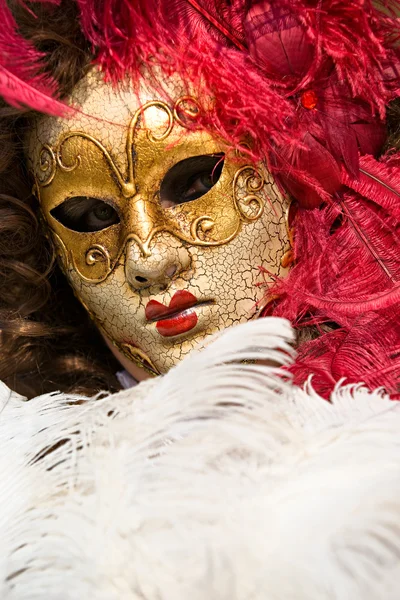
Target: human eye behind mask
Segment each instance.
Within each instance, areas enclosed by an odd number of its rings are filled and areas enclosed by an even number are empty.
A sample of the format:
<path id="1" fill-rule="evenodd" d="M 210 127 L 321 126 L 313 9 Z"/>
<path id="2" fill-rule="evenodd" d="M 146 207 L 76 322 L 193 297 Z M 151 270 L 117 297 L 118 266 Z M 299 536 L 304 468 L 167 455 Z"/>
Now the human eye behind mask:
<path id="1" fill-rule="evenodd" d="M 119 215 L 113 206 L 109 203 L 98 198 L 83 196 L 77 196 L 67 199 L 51 211 L 51 215 L 63 225 L 69 229 L 78 232 L 93 232 L 102 230 L 120 222 Z"/>
<path id="2" fill-rule="evenodd" d="M 218 181 L 221 175 L 224 162 L 224 153 L 210 155 L 196 156 L 176 163 L 167 173 L 160 186 L 160 204 L 162 208 L 169 208 L 198 199 L 210 191 Z M 51 211 L 51 215 L 67 228 L 77 232 L 91 232 L 100 231 L 120 222 L 120 218 L 115 208 L 107 201 L 98 198 L 86 196 L 75 196 L 67 199 Z"/>
<path id="3" fill-rule="evenodd" d="M 160 203 L 163 208 L 171 208 L 178 205 L 195 200 L 203 196 L 210 191 L 218 181 L 221 175 L 224 162 L 224 153 L 196 156 L 181 161 L 176 164 L 168 171 L 163 180 L 160 187 Z"/>

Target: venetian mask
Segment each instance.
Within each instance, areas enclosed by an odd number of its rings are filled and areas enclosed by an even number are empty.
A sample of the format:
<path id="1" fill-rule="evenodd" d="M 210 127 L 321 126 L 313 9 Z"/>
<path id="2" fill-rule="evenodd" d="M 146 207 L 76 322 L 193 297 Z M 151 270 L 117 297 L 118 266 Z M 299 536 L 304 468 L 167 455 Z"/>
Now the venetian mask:
<path id="1" fill-rule="evenodd" d="M 252 165 L 248 158 L 231 155 L 223 143 L 195 125 L 199 110 L 196 98 L 171 91 L 172 100 L 164 101 L 143 85 L 138 93 L 125 85 L 118 89 L 104 82 L 97 71 L 92 71 L 75 89 L 70 102 L 79 110 L 70 118 L 41 117 L 29 139 L 28 155 L 42 212 L 55 244 L 63 270 L 78 297 L 103 333 L 130 359 L 146 366 L 156 373 L 164 373 L 208 335 L 258 316 L 267 280 L 285 273 L 285 258 L 289 248 L 286 222 L 287 204 L 264 165 Z"/>

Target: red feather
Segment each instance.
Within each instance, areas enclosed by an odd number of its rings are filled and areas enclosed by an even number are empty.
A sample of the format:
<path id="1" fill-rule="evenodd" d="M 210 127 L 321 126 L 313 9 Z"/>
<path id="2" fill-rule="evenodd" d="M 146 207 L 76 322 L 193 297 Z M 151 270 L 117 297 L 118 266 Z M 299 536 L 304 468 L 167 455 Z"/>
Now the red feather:
<path id="1" fill-rule="evenodd" d="M 290 293 L 289 304 L 286 308 L 294 319 L 302 311 L 301 306 L 309 310 L 313 308 L 323 309 L 325 315 L 332 321 L 345 324 L 349 315 L 360 314 L 368 310 L 375 310 L 392 306 L 399 306 L 398 297 L 398 282 L 400 282 L 400 224 L 398 219 L 383 212 L 377 204 L 357 194 L 349 192 L 343 198 L 342 208 L 333 205 L 320 211 L 312 211 L 313 214 L 302 211 L 300 216 L 296 218 L 296 253 L 301 259 L 281 285 L 284 292 Z M 293 285 L 296 294 L 291 293 Z"/>
<path id="2" fill-rule="evenodd" d="M 2 24 L 0 31 L 0 95 L 4 97 L 7 102 L 18 107 L 25 106 L 40 111 L 56 115 L 64 114 L 68 107 L 54 99 L 56 88 L 54 81 L 40 73 L 42 67 L 41 63 L 43 56 L 18 33 L 15 21 L 7 4 L 6 0 L 0 0 L 0 20 Z"/>
<path id="3" fill-rule="evenodd" d="M 386 12 L 380 11 L 371 0 L 280 0 L 276 3 L 265 0 L 115 0 L 100 2 L 77 0 L 81 11 L 83 28 L 98 54 L 98 60 L 108 76 L 117 82 L 129 73 L 136 79 L 141 77 L 143 62 L 150 70 L 155 63 L 168 74 L 178 74 L 189 89 L 196 89 L 200 100 L 205 100 L 200 125 L 213 131 L 236 149 L 250 142 L 253 160 L 267 160 L 283 182 L 304 206 L 313 208 L 340 190 L 342 163 L 353 177 L 359 174 L 359 153 L 378 154 L 384 140 L 383 118 L 386 104 L 395 94 L 400 66 L 396 41 L 400 36 L 400 22 L 389 10 L 400 6 L 399 0 L 385 0 Z M 311 90 L 319 100 L 315 109 L 307 109 L 301 100 L 303 94 Z M 154 83 L 163 89 L 163 81 L 154 73 Z M 207 99 L 213 97 L 213 110 Z"/>
<path id="4" fill-rule="evenodd" d="M 244 44 L 225 26 L 203 6 L 195 0 L 186 0 L 188 4 L 189 4 L 196 10 L 210 23 L 224 36 L 235 46 L 240 50 L 244 51 L 246 48 Z"/>
<path id="5" fill-rule="evenodd" d="M 400 361 L 400 267 L 400 222 L 397 216 L 382 207 L 378 187 L 374 191 L 377 200 L 369 199 L 350 191 L 343 195 L 342 206 L 335 204 L 311 211 L 299 209 L 295 222 L 295 254 L 298 259 L 288 277 L 276 283 L 267 293 L 280 298 L 272 314 L 288 318 L 300 329 L 311 325 L 321 328 L 322 336 L 299 346 L 299 358 L 293 368 L 297 383 L 305 382 L 310 373 L 315 373 L 314 384 L 318 392 L 328 395 L 334 382 L 345 376 L 351 382 L 364 381 L 370 387 L 385 385 L 391 393 L 398 393 Z M 334 332 L 324 333 L 325 323 L 334 324 Z M 397 355 L 393 353 L 397 343 Z M 386 168 L 382 164 L 382 174 Z"/>
<path id="6" fill-rule="evenodd" d="M 64 115 L 72 109 L 51 97 L 50 93 L 40 92 L 34 85 L 34 81 L 31 83 L 26 82 L 4 68 L 0 64 L 0 95 L 10 104 L 17 107 L 27 107 L 45 113 L 57 116 Z"/>
<path id="7" fill-rule="evenodd" d="M 367 155 L 360 158 L 360 173 L 358 178 L 350 177 L 347 172 L 343 170 L 342 175 L 342 181 L 344 184 L 367 198 L 373 199 L 377 203 L 400 218 L 400 170 L 399 159 L 396 157 L 389 157 L 379 161 Z"/>
<path id="8" fill-rule="evenodd" d="M 400 347 L 399 343 L 400 335 L 399 326 L 394 322 L 391 314 L 387 311 L 378 314 L 373 312 L 368 313 L 353 321 L 348 330 L 342 329 L 326 333 L 317 339 L 304 343 L 300 348 L 298 357 L 291 370 L 294 375 L 294 382 L 300 385 L 306 381 L 312 372 L 312 385 L 321 395 L 328 399 L 334 385 L 345 378 L 345 383 L 364 384 L 371 389 L 383 386 L 391 393 L 393 399 L 400 399 Z"/>
<path id="9" fill-rule="evenodd" d="M 344 298 L 330 299 L 328 295 L 323 297 L 310 294 L 310 295 L 305 294 L 304 297 L 316 308 L 333 312 L 338 311 L 342 316 L 349 317 L 354 317 L 366 312 L 380 310 L 397 305 L 400 301 L 400 283 L 396 285 L 391 289 L 386 290 L 381 293 L 371 294 L 365 293 L 365 301 L 363 295 L 360 291 L 361 289 L 361 282 L 358 283 L 357 290 L 357 296 L 352 299 L 342 299 Z"/>

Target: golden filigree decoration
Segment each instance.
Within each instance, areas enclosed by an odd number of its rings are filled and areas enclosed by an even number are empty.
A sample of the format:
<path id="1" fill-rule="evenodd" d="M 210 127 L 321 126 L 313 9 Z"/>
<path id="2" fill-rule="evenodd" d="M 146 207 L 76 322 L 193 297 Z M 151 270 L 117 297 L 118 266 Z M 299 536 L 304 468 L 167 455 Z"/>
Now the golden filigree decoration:
<path id="1" fill-rule="evenodd" d="M 200 115 L 201 111 L 200 105 L 196 99 L 191 96 L 188 95 L 180 97 L 174 104 L 173 114 L 175 119 L 182 127 L 187 128 L 191 126 L 195 125 Z M 180 117 L 181 113 L 182 113 L 187 117 L 186 121 Z"/>
<path id="2" fill-rule="evenodd" d="M 85 255 L 85 264 L 91 267 L 97 266 L 103 262 L 105 270 L 104 274 L 98 277 L 87 277 L 81 272 L 76 263 L 74 256 L 71 254 L 71 262 L 74 269 L 82 280 L 87 283 L 102 283 L 112 271 L 115 265 L 111 265 L 111 259 L 108 250 L 101 245 L 95 244 L 88 249 Z"/>
<path id="3" fill-rule="evenodd" d="M 291 211 L 295 206 L 291 197 L 287 197 L 288 203 L 285 209 L 284 214 L 285 220 L 285 224 L 289 245 L 289 249 L 285 252 L 281 259 L 281 265 L 283 268 L 287 268 L 291 266 L 295 261 L 294 250 L 294 244 L 295 226 L 290 223 L 290 215 Z"/>
<path id="4" fill-rule="evenodd" d="M 54 151 L 52 147 L 48 144 L 44 144 L 40 150 L 39 159 L 39 173 L 37 178 L 35 178 L 41 188 L 50 185 L 54 178 L 56 173 L 57 165 L 56 156 Z"/>
<path id="5" fill-rule="evenodd" d="M 159 101 L 150 101 L 138 110 L 139 114 L 143 112 L 147 109 L 151 107 L 156 107 L 162 110 L 167 114 L 168 120 L 167 126 L 164 132 L 160 135 L 156 135 L 149 129 L 147 132 L 147 136 L 150 141 L 154 143 L 160 142 L 164 140 L 169 136 L 172 131 L 174 124 L 174 117 L 173 113 L 170 108 L 166 103 Z M 132 149 L 133 143 L 133 137 L 137 122 L 134 117 L 131 122 L 129 129 L 128 136 L 128 144 L 130 144 L 127 148 L 127 152 L 129 152 L 129 148 Z M 129 140 L 129 132 L 132 134 Z M 132 152 L 129 153 L 132 155 Z"/>
<path id="6" fill-rule="evenodd" d="M 96 246 L 91 247 L 86 254 L 86 264 L 90 266 L 101 260 L 109 263 L 110 261 L 108 253 L 106 249 L 99 245 L 94 245 Z"/>
<path id="7" fill-rule="evenodd" d="M 73 255 L 71 255 L 71 263 L 72 267 L 78 275 L 84 282 L 94 284 L 104 282 L 113 270 L 123 254 L 129 241 L 135 241 L 139 248 L 143 257 L 147 258 L 151 256 L 150 243 L 157 233 L 163 232 L 170 233 L 182 241 L 199 246 L 207 247 L 218 246 L 227 243 L 236 237 L 240 228 L 240 221 L 232 234 L 222 240 L 214 241 L 203 240 L 199 237 L 198 228 L 207 223 L 203 231 L 205 234 L 215 224 L 210 221 L 208 216 L 196 218 L 192 224 L 193 234 L 193 238 L 190 238 L 177 231 L 172 227 L 161 226 L 155 227 L 144 242 L 137 234 L 128 234 L 125 239 L 115 259 L 112 262 L 109 253 L 105 248 L 99 245 L 95 245 L 90 247 L 85 256 L 85 263 L 91 267 L 98 265 L 99 262 L 104 264 L 104 274 L 98 277 L 89 277 L 83 274 L 76 261 Z"/>
<path id="8" fill-rule="evenodd" d="M 58 149 L 56 153 L 56 159 L 57 165 L 61 171 L 67 172 L 71 172 L 80 166 L 81 162 L 81 157 L 82 156 L 78 155 L 74 158 L 74 162 L 70 165 L 66 164 L 63 160 L 62 155 L 62 147 L 68 140 L 70 136 L 67 135 L 62 138 L 59 144 Z"/>
<path id="9" fill-rule="evenodd" d="M 116 345 L 127 358 L 128 358 L 138 366 L 143 369 L 151 375 L 156 376 L 161 374 L 149 357 L 145 352 L 135 346 L 128 343 L 121 343 Z"/>
<path id="10" fill-rule="evenodd" d="M 234 191 L 234 198 L 237 209 L 242 219 L 246 222 L 252 222 L 258 220 L 261 216 L 264 210 L 264 201 L 258 194 L 265 185 L 265 178 L 259 170 L 252 166 L 247 165 L 240 168 L 235 174 L 233 185 Z M 246 171 L 249 174 L 245 175 Z"/>
<path id="11" fill-rule="evenodd" d="M 132 240 L 136 242 L 141 252 L 143 257 L 147 258 L 151 256 L 150 244 L 157 233 L 169 233 L 173 235 L 177 238 L 192 245 L 202 246 L 206 247 L 217 246 L 227 243 L 235 238 L 240 228 L 240 223 L 231 235 L 221 240 L 213 241 L 203 240 L 199 238 L 198 230 L 202 225 L 202 220 L 205 226 L 202 232 L 207 233 L 214 225 L 209 216 L 202 216 L 194 220 L 191 225 L 191 233 L 192 237 L 185 236 L 182 232 L 177 231 L 174 227 L 170 227 L 163 225 L 153 228 L 147 238 L 143 241 L 137 234 L 128 234 L 125 239 L 119 252 L 114 262 L 114 266 L 110 268 L 110 273 L 121 257 L 125 250 L 127 243 Z"/>
<path id="12" fill-rule="evenodd" d="M 110 255 L 107 249 L 97 244 L 89 248 L 85 256 L 85 263 L 91 267 L 96 265 L 100 262 L 104 264 L 104 273 L 98 277 L 86 277 L 79 268 L 73 256 L 71 261 L 74 269 L 83 281 L 87 283 L 101 283 L 106 280 L 122 256 L 129 241 L 135 241 L 144 257 L 151 257 L 150 243 L 158 233 L 170 233 L 182 241 L 199 246 L 206 247 L 219 246 L 228 243 L 236 237 L 241 227 L 242 222 L 252 222 L 260 218 L 264 209 L 264 200 L 256 193 L 261 191 L 265 183 L 263 176 L 252 166 L 246 165 L 236 172 L 233 183 L 233 196 L 240 219 L 234 230 L 230 235 L 218 240 L 204 239 L 215 225 L 215 221 L 208 215 L 203 215 L 194 219 L 190 226 L 190 237 L 173 227 L 165 224 L 155 226 L 144 241 L 137 234 L 131 233 L 127 235 L 115 259 L 111 261 Z M 256 210 L 253 209 L 251 213 L 245 211 L 245 207 L 256 205 Z M 242 183 L 238 182 L 245 172 L 249 172 Z"/>
<path id="13" fill-rule="evenodd" d="M 68 267 L 69 262 L 69 254 L 65 245 L 63 241 L 60 237 L 54 230 L 50 230 L 51 232 L 51 236 L 53 239 L 57 254 L 58 261 L 60 265 L 61 269 L 65 275 L 65 271 Z"/>
<path id="14" fill-rule="evenodd" d="M 196 218 L 191 224 L 190 229 L 192 239 L 180 237 L 185 241 L 201 246 L 217 246 L 225 244 L 235 238 L 240 228 L 240 221 L 236 228 L 231 235 L 221 240 L 214 241 L 200 238 L 200 234 L 205 237 L 212 230 L 215 225 L 215 221 L 207 215 L 205 215 Z"/>
<path id="15" fill-rule="evenodd" d="M 165 140 L 170 134 L 173 128 L 174 122 L 174 117 L 173 113 L 168 105 L 161 101 L 149 101 L 138 109 L 134 114 L 130 122 L 128 129 L 126 145 L 127 169 L 127 176 L 124 177 L 111 155 L 104 145 L 95 138 L 86 132 L 80 131 L 67 132 L 61 136 L 55 148 L 53 148 L 48 144 L 43 145 L 40 154 L 40 161 L 39 168 L 41 171 L 50 170 L 49 176 L 45 179 L 39 180 L 40 186 L 45 187 L 51 184 L 54 178 L 58 166 L 63 171 L 73 171 L 80 165 L 81 157 L 77 155 L 72 165 L 67 165 L 63 162 L 62 155 L 63 148 L 68 141 L 74 138 L 82 138 L 92 143 L 102 152 L 118 182 L 120 188 L 124 197 L 129 198 L 133 197 L 137 192 L 134 174 L 134 162 L 132 149 L 135 130 L 140 119 L 148 108 L 152 107 L 156 107 L 164 111 L 168 118 L 166 129 L 159 135 L 154 134 L 151 130 L 147 130 L 147 136 L 150 142 L 155 143 Z"/>
<path id="16" fill-rule="evenodd" d="M 214 228 L 215 222 L 212 218 L 207 215 L 205 215 L 197 218 L 191 223 L 190 232 L 193 239 L 197 241 L 204 241 L 199 236 L 200 230 L 202 234 L 205 235 Z"/>
<path id="17" fill-rule="evenodd" d="M 77 256 L 70 252 L 66 264 L 71 266 L 85 283 L 102 283 L 113 270 L 124 252 L 129 241 L 134 240 L 145 258 L 151 256 L 150 244 L 154 237 L 161 232 L 170 233 L 182 241 L 192 245 L 211 247 L 227 244 L 237 236 L 243 222 L 252 222 L 260 218 L 264 209 L 264 200 L 261 191 L 265 183 L 264 175 L 252 165 L 246 165 L 236 170 L 232 181 L 234 217 L 227 231 L 217 229 L 216 215 L 191 213 L 184 227 L 174 222 L 170 215 L 158 218 L 150 224 L 150 229 L 141 234 L 140 230 L 128 233 L 116 252 L 102 244 L 90 244 L 89 249 L 83 248 L 84 255 Z M 102 143 L 90 134 L 83 131 L 72 131 L 62 134 L 54 147 L 44 144 L 40 151 L 39 162 L 39 171 L 47 175 L 36 180 L 38 187 L 45 188 L 53 182 L 57 169 L 69 173 L 77 169 L 83 162 L 78 150 L 74 155 L 74 146 L 70 147 L 67 154 L 67 145 L 72 139 L 80 138 L 98 148 L 108 165 L 121 191 L 123 197 L 128 200 L 134 199 L 138 193 L 135 175 L 134 140 L 137 127 L 144 125 L 143 129 L 150 143 L 157 144 L 164 141 L 171 134 L 175 122 L 186 128 L 191 127 L 182 117 L 183 112 L 192 123 L 200 116 L 200 107 L 197 101 L 190 96 L 182 96 L 175 103 L 172 109 L 164 102 L 157 100 L 147 102 L 133 114 L 128 127 L 125 148 L 127 164 L 126 174 L 122 173 L 112 155 Z M 166 115 L 166 123 L 157 121 L 156 132 L 146 128 L 142 120 L 147 110 L 153 107 L 159 109 Z M 217 215 L 223 214 L 221 197 L 218 202 Z M 213 236 L 214 230 L 219 232 Z"/>

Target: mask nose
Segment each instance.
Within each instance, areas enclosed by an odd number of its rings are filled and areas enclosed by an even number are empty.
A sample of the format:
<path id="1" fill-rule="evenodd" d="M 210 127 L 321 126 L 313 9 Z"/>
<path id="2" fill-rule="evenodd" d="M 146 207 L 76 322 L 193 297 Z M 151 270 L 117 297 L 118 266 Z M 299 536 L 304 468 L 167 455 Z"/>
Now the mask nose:
<path id="1" fill-rule="evenodd" d="M 156 241 L 150 255 L 145 257 L 138 244 L 134 241 L 129 241 L 127 246 L 125 258 L 125 272 L 126 278 L 131 288 L 137 291 L 156 285 L 164 288 L 168 286 L 172 278 L 176 277 L 184 271 L 188 269 L 190 265 L 190 256 L 186 248 L 184 248 L 181 242 L 168 234 L 165 234 Z"/>

